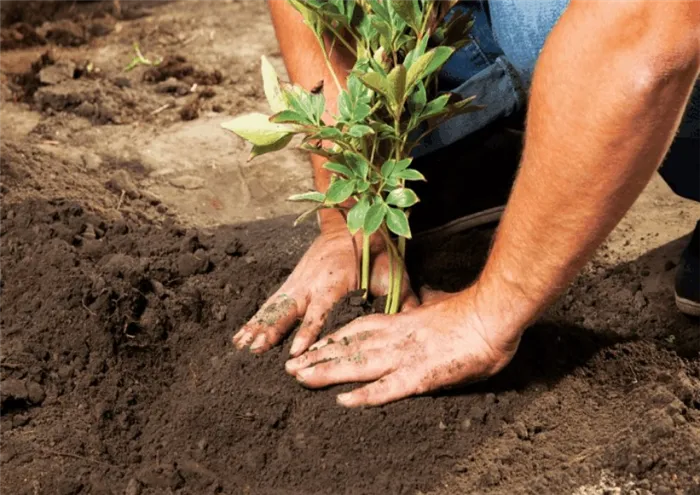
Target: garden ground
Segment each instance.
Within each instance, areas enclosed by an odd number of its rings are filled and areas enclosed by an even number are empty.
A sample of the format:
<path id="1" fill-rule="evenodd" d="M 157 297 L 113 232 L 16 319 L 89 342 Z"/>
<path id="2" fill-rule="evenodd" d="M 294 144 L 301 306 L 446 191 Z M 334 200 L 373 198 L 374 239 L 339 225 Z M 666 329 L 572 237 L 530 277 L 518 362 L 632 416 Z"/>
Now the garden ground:
<path id="1" fill-rule="evenodd" d="M 515 361 L 495 379 L 456 392 L 406 400 L 380 408 L 347 411 L 333 403 L 340 388 L 306 391 L 283 372 L 288 343 L 260 358 L 233 350 L 229 337 L 288 275 L 315 234 L 314 225 L 290 226 L 298 207 L 283 198 L 311 186 L 310 173 L 302 153 L 289 151 L 246 162 L 247 146 L 218 126 L 232 115 L 265 107 L 259 79 L 259 56 L 265 53 L 282 72 L 283 68 L 264 2 L 157 3 L 39 2 L 18 10 L 12 2 L 2 2 L 1 114 L 2 192 L 1 438 L 2 488 L 12 494 L 70 494 L 248 493 L 252 494 L 517 493 L 700 493 L 700 328 L 674 310 L 672 287 L 675 263 L 700 213 L 700 206 L 676 198 L 657 177 L 594 258 L 542 321 L 528 331 Z M 481 229 L 449 239 L 410 246 L 410 270 L 414 281 L 452 290 L 467 284 L 477 272 L 489 243 L 490 229 Z M 348 299 L 334 313 L 329 329 L 367 310 Z M 148 59 L 163 58 L 161 65 L 123 70 L 133 57 L 135 41 Z"/>

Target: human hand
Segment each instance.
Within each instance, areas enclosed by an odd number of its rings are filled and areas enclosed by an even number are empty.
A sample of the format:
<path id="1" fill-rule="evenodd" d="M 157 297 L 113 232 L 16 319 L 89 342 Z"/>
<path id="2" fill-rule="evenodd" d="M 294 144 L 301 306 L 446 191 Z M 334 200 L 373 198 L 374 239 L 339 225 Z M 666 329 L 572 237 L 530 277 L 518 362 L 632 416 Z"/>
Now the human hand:
<path id="1" fill-rule="evenodd" d="M 239 350 L 248 347 L 255 353 L 262 353 L 278 343 L 294 326 L 298 319 L 303 319 L 301 326 L 292 344 L 290 352 L 292 356 L 297 356 L 315 342 L 330 310 L 344 296 L 358 287 L 358 263 L 362 242 L 360 236 L 353 239 L 344 224 L 338 228 L 322 232 L 302 258 L 292 273 L 276 293 L 272 295 L 251 320 L 242 327 L 233 337 L 233 343 Z M 370 293 L 375 296 L 385 295 L 388 291 L 389 281 L 389 258 L 382 240 L 376 240 L 372 245 L 373 256 L 370 280 Z M 417 299 L 410 289 L 408 278 L 405 272 L 402 288 L 402 310 L 417 306 Z"/>
<path id="2" fill-rule="evenodd" d="M 484 379 L 497 373 L 513 358 L 520 340 L 521 329 L 487 326 L 484 321 L 493 322 L 499 319 L 482 318 L 477 307 L 475 293 L 477 288 L 473 287 L 462 293 L 452 294 L 425 294 L 423 305 L 396 315 L 371 315 L 358 319 L 312 346 L 308 352 L 287 362 L 285 369 L 304 385 L 313 388 L 352 382 L 371 382 L 370 384 L 338 396 L 337 400 L 342 405 L 350 407 L 380 405 L 406 397 L 468 382 Z"/>

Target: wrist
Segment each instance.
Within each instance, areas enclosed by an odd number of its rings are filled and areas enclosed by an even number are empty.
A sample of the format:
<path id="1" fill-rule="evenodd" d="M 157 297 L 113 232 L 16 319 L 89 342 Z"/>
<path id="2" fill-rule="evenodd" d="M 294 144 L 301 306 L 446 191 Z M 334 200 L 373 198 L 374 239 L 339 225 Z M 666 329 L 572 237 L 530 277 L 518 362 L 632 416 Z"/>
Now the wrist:
<path id="1" fill-rule="evenodd" d="M 463 293 L 463 297 L 468 297 L 476 314 L 483 327 L 489 331 L 491 337 L 501 342 L 517 342 L 527 327 L 539 316 L 540 306 L 537 301 L 524 292 L 519 285 L 498 273 L 485 270 L 476 282 Z"/>

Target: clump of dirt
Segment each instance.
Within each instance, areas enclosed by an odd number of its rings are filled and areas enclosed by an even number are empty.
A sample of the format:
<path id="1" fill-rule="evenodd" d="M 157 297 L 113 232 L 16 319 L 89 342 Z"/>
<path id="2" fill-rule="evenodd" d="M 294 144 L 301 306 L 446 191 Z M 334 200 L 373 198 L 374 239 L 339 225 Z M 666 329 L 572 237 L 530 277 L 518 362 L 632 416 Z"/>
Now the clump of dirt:
<path id="1" fill-rule="evenodd" d="M 24 73 L 12 75 L 13 90 L 18 96 L 18 100 L 30 103 L 33 101 L 33 97 L 36 92 L 41 86 L 40 73 L 42 69 L 55 63 L 53 56 L 49 50 L 43 54 L 36 61 L 31 64 L 30 70 Z"/>
<path id="2" fill-rule="evenodd" d="M 223 80 L 223 74 L 218 70 L 214 70 L 210 72 L 197 69 L 191 64 L 187 62 L 186 58 L 180 55 L 167 56 L 161 63 L 146 70 L 143 75 L 143 80 L 152 83 L 159 83 L 171 78 L 183 81 L 191 85 L 195 83 L 201 85 L 219 85 Z"/>
<path id="3" fill-rule="evenodd" d="M 700 400 L 698 360 L 685 361 L 654 342 L 624 340 L 612 334 L 544 323 L 529 330 L 513 363 L 494 379 L 458 392 L 421 397 L 375 409 L 345 410 L 335 405 L 335 395 L 350 385 L 323 391 L 307 391 L 283 372 L 290 341 L 261 357 L 233 351 L 229 339 L 288 274 L 314 234 L 312 226 L 292 229 L 288 218 L 205 231 L 184 229 L 172 223 L 160 227 L 139 221 L 108 219 L 70 201 L 34 201 L 2 205 L 3 310 L 0 320 L 3 344 L 0 362 L 2 399 L 3 485 L 14 493 L 34 493 L 24 482 L 28 472 L 40 473 L 41 493 L 117 493 L 146 489 L 148 493 L 411 493 L 436 489 L 449 473 L 463 473 L 472 489 L 524 493 L 535 485 L 540 493 L 560 492 L 596 480 L 601 466 L 620 476 L 630 476 L 650 489 L 691 490 L 699 457 Z M 368 311 L 353 293 L 335 310 L 327 330 Z M 591 415 L 626 416 L 627 430 L 613 422 L 588 432 L 581 428 Z M 582 400 L 594 401 L 595 413 L 569 406 Z M 438 272 L 451 269 L 435 260 L 423 264 Z M 481 258 L 462 246 L 462 256 Z M 482 445 L 495 443 L 499 448 L 483 450 Z"/>
<path id="4" fill-rule="evenodd" d="M 85 44 L 94 38 L 105 36 L 112 32 L 113 24 L 101 21 L 82 24 L 66 20 L 35 28 L 26 23 L 19 23 L 3 29 L 0 38 L 0 48 L 4 50 L 10 50 L 50 44 L 67 47 L 77 47 Z"/>
<path id="5" fill-rule="evenodd" d="M 18 23 L 10 27 L 4 28 L 0 31 L 0 49 L 5 50 L 11 50 L 26 47 L 38 46 L 46 44 L 46 39 L 42 36 L 30 25 L 26 23 Z"/>
<path id="6" fill-rule="evenodd" d="M 34 105 L 39 111 L 50 115 L 63 112 L 71 113 L 85 118 L 98 125 L 124 123 L 129 120 L 131 115 L 141 113 L 137 108 L 133 96 L 124 86 L 104 79 L 98 74 L 91 72 L 85 63 L 78 64 L 66 59 L 56 60 L 51 51 L 46 51 L 39 59 L 32 63 L 29 71 L 12 76 L 11 89 L 18 100 Z"/>

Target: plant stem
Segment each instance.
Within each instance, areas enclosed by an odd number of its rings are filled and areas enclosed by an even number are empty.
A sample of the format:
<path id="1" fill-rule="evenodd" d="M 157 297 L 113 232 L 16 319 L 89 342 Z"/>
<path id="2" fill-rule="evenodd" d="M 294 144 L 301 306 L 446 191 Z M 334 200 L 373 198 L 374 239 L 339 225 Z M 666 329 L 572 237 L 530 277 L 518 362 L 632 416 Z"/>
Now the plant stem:
<path id="1" fill-rule="evenodd" d="M 393 283 L 395 257 L 390 250 L 389 255 L 389 281 L 387 293 L 387 297 L 384 310 L 385 314 L 390 314 L 390 310 L 393 304 L 393 288 L 394 284 Z"/>
<path id="2" fill-rule="evenodd" d="M 362 266 L 361 283 L 361 288 L 364 292 L 363 295 L 363 299 L 367 301 L 369 290 L 370 259 L 370 235 L 363 232 Z"/>
<path id="3" fill-rule="evenodd" d="M 333 68 L 330 58 L 326 49 L 325 42 L 323 35 L 318 35 L 317 38 L 327 67 L 334 81 L 339 93 L 343 92 L 343 89 L 337 76 Z M 335 38 L 334 40 L 332 43 L 335 43 Z"/>
<path id="4" fill-rule="evenodd" d="M 397 262 L 398 264 L 396 272 L 394 276 L 393 287 L 394 297 L 388 314 L 393 314 L 397 312 L 399 307 L 403 277 L 405 255 L 406 243 L 406 237 L 399 237 L 398 244 L 398 257 Z"/>
<path id="5" fill-rule="evenodd" d="M 351 47 L 349 43 L 345 40 L 331 24 L 322 19 L 323 24 L 328 28 L 335 37 L 337 39 L 346 47 L 355 58 L 357 58 L 357 53 L 355 48 Z M 350 31 L 348 31 L 353 38 L 354 38 L 356 42 L 360 42 L 359 41 L 356 36 Z"/>

